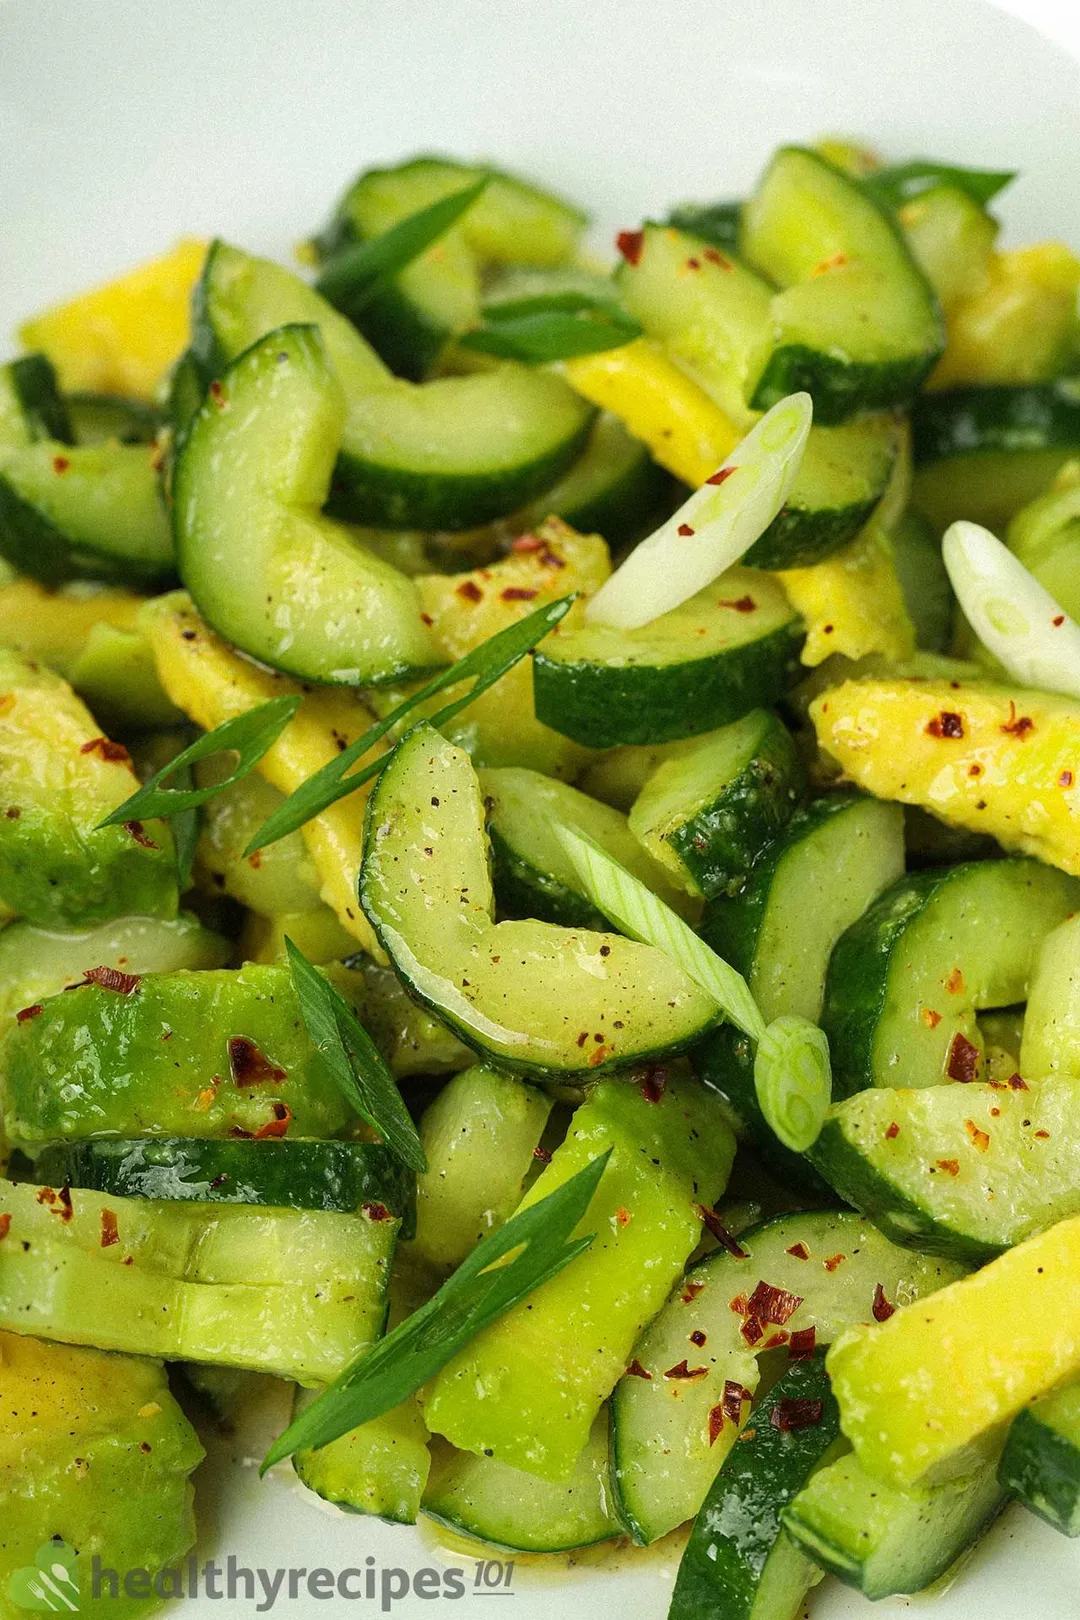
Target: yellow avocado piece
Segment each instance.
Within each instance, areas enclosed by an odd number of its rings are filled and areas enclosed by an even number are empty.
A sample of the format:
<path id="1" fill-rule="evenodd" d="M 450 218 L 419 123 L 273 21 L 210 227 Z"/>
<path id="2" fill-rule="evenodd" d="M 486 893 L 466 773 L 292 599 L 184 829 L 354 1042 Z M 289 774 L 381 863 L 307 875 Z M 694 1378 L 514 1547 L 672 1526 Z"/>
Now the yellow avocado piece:
<path id="1" fill-rule="evenodd" d="M 993 836 L 1006 848 L 1032 855 L 1073 875 L 1080 875 L 1080 705 L 1066 697 L 990 683 L 936 680 L 851 680 L 820 695 L 809 709 L 821 748 L 839 764 L 846 778 L 878 797 L 921 806 L 948 824 Z"/>
<path id="2" fill-rule="evenodd" d="M 876 653 L 893 662 L 910 657 L 915 649 L 914 628 L 907 610 L 888 539 L 878 526 L 871 522 L 849 546 L 811 567 L 779 571 L 776 576 L 805 623 L 806 639 L 801 656 L 802 663 L 813 668 L 835 653 L 854 660 Z"/>
<path id="3" fill-rule="evenodd" d="M 171 700 L 202 728 L 209 730 L 273 697 L 304 692 L 304 703 L 259 764 L 260 775 L 287 796 L 367 730 L 374 718 L 358 693 L 345 687 L 310 687 L 249 662 L 227 646 L 200 618 L 186 593 L 177 592 L 146 605 L 145 615 L 160 681 Z M 364 814 L 370 783 L 333 805 L 305 825 L 302 832 L 321 881 L 321 898 L 335 913 L 343 929 L 380 961 L 386 960 L 357 901 L 357 881 L 363 846 Z M 371 760 L 386 750 L 381 742 L 364 759 Z"/>
<path id="4" fill-rule="evenodd" d="M 873 1476 L 902 1487 L 960 1476 L 984 1461 L 1002 1426 L 1031 1401 L 1080 1371 L 1080 1216 L 1054 1226 L 1010 1250 L 974 1274 L 897 1311 L 885 1323 L 850 1328 L 830 1349 L 826 1365 L 840 1409 L 841 1426 L 862 1466 Z"/>
<path id="5" fill-rule="evenodd" d="M 63 588 L 54 592 L 29 579 L 19 579 L 0 588 L 0 643 L 44 662 L 64 675 L 83 650 L 93 628 L 102 623 L 121 630 L 133 630 L 144 599 L 122 589 Z"/>
<path id="6" fill-rule="evenodd" d="M 202 269 L 208 244 L 201 239 L 183 239 L 167 254 L 135 268 L 114 280 L 33 317 L 20 328 L 19 338 L 28 349 L 45 353 L 56 368 L 63 392 L 90 391 L 153 400 L 161 380 L 189 343 L 191 291 Z"/>
<path id="7" fill-rule="evenodd" d="M 1080 287 L 1080 259 L 1063 244 L 1052 241 L 992 255 L 986 281 L 975 294 L 951 314 L 946 349 L 928 384 L 930 388 L 940 389 L 962 385 L 1023 384 L 1052 378 L 1066 368 L 1078 336 L 1077 298 Z"/>

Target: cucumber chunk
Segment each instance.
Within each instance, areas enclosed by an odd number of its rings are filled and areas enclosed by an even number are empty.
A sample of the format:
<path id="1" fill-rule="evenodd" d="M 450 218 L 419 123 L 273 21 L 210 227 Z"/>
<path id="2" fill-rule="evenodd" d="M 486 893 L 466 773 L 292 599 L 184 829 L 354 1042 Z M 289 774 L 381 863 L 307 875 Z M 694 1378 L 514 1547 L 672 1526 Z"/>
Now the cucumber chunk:
<path id="1" fill-rule="evenodd" d="M 1073 618 L 1080 614 L 1080 570 L 1077 557 L 1080 540 L 1080 464 L 1071 461 L 1063 470 L 1052 488 L 1021 510 L 1008 526 L 1007 543 L 1017 557 Z"/>
<path id="2" fill-rule="evenodd" d="M 38 1333 L 56 1340 L 143 1355 L 243 1367 L 310 1384 L 329 1382 L 382 1328 L 388 1270 L 399 1223 L 382 1211 L 352 1215 L 316 1211 L 147 1201 L 82 1192 L 51 1194 L 30 1184 L 0 1183 L 0 1211 L 11 1216 L 8 1240 L 0 1250 L 0 1327 Z"/>
<path id="3" fill-rule="evenodd" d="M 707 908 L 701 931 L 710 945 L 746 977 L 766 1022 L 788 1013 L 819 1021 L 830 955 L 840 936 L 904 870 L 903 818 L 900 808 L 845 791 L 824 797 L 795 812 L 785 832 L 763 853 L 738 894 L 713 900 Z M 754 1085 L 752 1044 L 736 1030 L 722 1027 L 701 1048 L 698 1067 L 703 1079 L 722 1094 L 782 1180 L 821 1186 L 804 1160 L 782 1148 L 761 1114 Z"/>
<path id="4" fill-rule="evenodd" d="M 1019 1077 L 990 1084 L 942 1085 L 900 1090 L 875 1088 L 859 1092 L 833 1108 L 810 1155 L 816 1167 L 841 1196 L 859 1208 L 895 1242 L 981 1264 L 1059 1220 L 1080 1213 L 1080 1193 L 1075 1168 L 1080 1148 L 1080 1077 L 1062 1074 L 1026 1085 Z"/>
<path id="5" fill-rule="evenodd" d="M 147 974 L 127 994 L 93 983 L 50 998 L 9 1033 L 0 1085 L 5 1125 L 11 1140 L 30 1149 L 48 1141 L 99 1135 L 222 1136 L 235 1128 L 252 1133 L 280 1118 L 282 1104 L 289 1112 L 293 1134 L 327 1136 L 340 1132 L 354 1117 L 334 1080 L 315 1056 L 301 1019 L 288 968 L 250 965 L 241 969 Z"/>
<path id="6" fill-rule="evenodd" d="M 0 366 L 0 456 L 42 440 L 51 440 L 66 444 L 73 443 L 73 428 L 68 409 L 60 393 L 55 371 L 45 354 L 30 354 Z"/>
<path id="7" fill-rule="evenodd" d="M 415 1075 L 434 1076 L 456 1072 L 472 1065 L 473 1055 L 444 1024 L 411 999 L 392 968 L 378 964 L 360 953 L 349 958 L 345 965 L 349 975 L 347 981 L 336 975 L 339 986 L 354 1001 L 362 1021 L 386 1059 L 396 1077 Z"/>
<path id="8" fill-rule="evenodd" d="M 982 1046 L 976 1011 L 1024 1002 L 1037 950 L 1043 940 L 1080 902 L 1078 881 L 1028 858 L 1011 858 L 921 871 L 898 880 L 839 940 L 830 959 L 821 1021 L 831 1047 L 834 1098 L 844 1098 L 868 1086 L 905 1087 L 936 1086 L 946 1079 L 975 1079 Z"/>
<path id="9" fill-rule="evenodd" d="M 95 1191 L 110 1196 L 168 1202 L 259 1205 L 354 1214 L 368 1205 L 383 1205 L 395 1219 L 410 1218 L 415 1206 L 415 1179 L 382 1143 L 271 1139 L 259 1141 L 188 1138 L 108 1138 L 47 1146 L 34 1160 L 34 1181 Z"/>
<path id="10" fill-rule="evenodd" d="M 700 1620 L 701 1615 L 722 1613 L 725 1620 L 791 1620 L 818 1574 L 815 1564 L 791 1542 L 780 1521 L 783 1511 L 811 1474 L 846 1444 L 839 1435 L 838 1412 L 825 1370 L 823 1354 L 793 1363 L 754 1410 L 741 1440 L 715 1480 L 696 1519 L 680 1563 L 668 1620 Z"/>
<path id="11" fill-rule="evenodd" d="M 828 1571 L 870 1599 L 921 1592 L 940 1578 L 987 1530 L 1007 1501 L 991 1463 L 962 1478 L 934 1486 L 897 1488 L 867 1475 L 855 1458 L 847 1454 L 815 1473 L 783 1513 L 784 1528 L 801 1550 Z"/>
<path id="12" fill-rule="evenodd" d="M 531 770 L 507 768 L 482 770 L 478 774 L 485 805 L 492 861 L 492 877 L 498 913 L 507 918 L 533 918 L 565 926 L 603 930 L 611 926 L 582 891 L 580 880 L 552 828 L 562 823 L 591 837 L 676 910 L 685 913 L 687 906 L 656 859 L 644 850 L 623 815 L 577 789 Z"/>
<path id="13" fill-rule="evenodd" d="M 177 1568 L 196 1539 L 190 1475 L 205 1455 L 196 1434 L 169 1391 L 164 1370 L 151 1362 L 49 1343 L 21 1334 L 0 1333 L 0 1379 L 4 1392 L 4 1423 L 0 1447 L 0 1578 L 5 1617 L 49 1609 L 130 1620 L 146 1612 L 147 1601 L 112 1595 L 104 1582 L 100 1600 L 94 1601 L 94 1567 L 119 1571 Z M 43 1590 L 42 1567 L 53 1583 L 43 1602 L 33 1594 Z M 69 1564 L 67 1547 L 76 1554 Z"/>
<path id="14" fill-rule="evenodd" d="M 554 632 L 534 654 L 534 690 L 537 718 L 586 746 L 601 748 L 625 743 L 650 745 L 696 735 L 735 721 L 754 708 L 770 706 L 796 678 L 802 626 L 778 582 L 761 572 L 736 566 L 690 600 L 639 629 L 626 631 L 598 625 Z"/>
<path id="15" fill-rule="evenodd" d="M 936 300 L 889 214 L 855 181 L 815 152 L 790 146 L 778 151 L 741 216 L 741 247 L 749 262 L 783 288 L 770 303 L 771 340 L 751 388 L 751 405 L 764 410 L 795 390 L 806 389 L 813 395 L 817 423 L 838 423 L 861 411 L 909 404 L 940 355 L 944 336 Z"/>
<path id="16" fill-rule="evenodd" d="M 814 1328 L 818 1344 L 828 1343 L 849 1324 L 870 1318 L 878 1284 L 890 1303 L 899 1305 L 933 1291 L 961 1274 L 957 1265 L 897 1248 L 860 1216 L 846 1210 L 782 1215 L 739 1237 L 743 1258 L 721 1250 L 692 1266 L 634 1348 L 630 1369 L 619 1382 L 612 1401 L 613 1462 L 619 1512 L 638 1543 L 650 1543 L 697 1514 L 743 1423 L 724 1409 L 725 1385 L 736 1383 L 753 1395 L 760 1377 L 758 1356 L 799 1330 Z M 760 1281 L 797 1297 L 800 1304 L 781 1325 L 761 1324 L 756 1337 L 748 1302 Z M 667 1376 L 685 1361 L 707 1371 L 694 1379 Z M 690 1338 L 691 1333 L 704 1333 L 705 1343 Z"/>
<path id="17" fill-rule="evenodd" d="M 941 532 L 955 519 L 970 519 L 1001 533 L 1018 511 L 1043 493 L 1065 461 L 1080 452 L 1080 382 L 1066 377 L 1046 384 L 965 386 L 921 396 L 912 412 L 912 447 L 915 466 L 913 502 Z"/>
<path id="18" fill-rule="evenodd" d="M 1072 1383 L 1038 1400 L 1019 1414 L 1010 1424 L 998 1474 L 1001 1485 L 1027 1507 L 1067 1536 L 1080 1536 L 1080 1384 Z"/>
<path id="19" fill-rule="evenodd" d="M 360 902 L 389 958 L 411 993 L 496 1066 L 555 1075 L 623 1066 L 682 1049 L 711 1027 L 720 1015 L 716 1006 L 663 953 L 616 935 L 568 930 L 534 920 L 494 923 L 481 791 L 468 757 L 423 722 L 406 736 L 379 778 L 368 804 L 367 839 L 360 880 Z"/>
<path id="20" fill-rule="evenodd" d="M 347 530 L 318 513 L 327 493 L 345 412 L 344 399 L 315 329 L 295 326 L 266 335 L 224 372 L 197 414 L 181 446 L 173 479 L 179 569 L 201 613 L 219 633 L 251 656 L 304 678 L 350 685 L 378 683 L 439 666 L 443 656 L 423 621 L 415 586 L 405 576 L 357 544 Z"/>
<path id="21" fill-rule="evenodd" d="M 284 802 L 284 796 L 255 771 L 202 805 L 198 858 L 200 873 L 209 876 L 211 892 L 224 892 L 258 915 L 270 917 L 315 911 L 322 906 L 318 873 L 300 829 L 260 851 L 255 862 L 243 855 L 251 840 L 272 813 Z M 216 755 L 195 765 L 195 783 L 198 788 L 218 785 L 230 775 L 233 768 L 230 756 Z"/>
<path id="22" fill-rule="evenodd" d="M 81 932 L 60 932 L 17 921 L 0 932 L 0 1039 L 6 1034 L 16 1013 L 80 983 L 91 969 L 102 965 L 133 974 L 222 967 L 229 954 L 229 942 L 202 926 L 195 917 L 182 912 L 175 920 L 139 917 L 117 918 Z"/>
<path id="23" fill-rule="evenodd" d="M 931 186 L 898 206 L 896 216 L 912 255 L 933 289 L 943 313 L 948 316 L 974 294 L 978 293 L 987 279 L 999 225 L 973 197 L 957 185 L 945 184 Z"/>
<path id="24" fill-rule="evenodd" d="M 1080 1375 L 1080 1295 L 1075 1286 L 1080 1245 L 1080 1218 L 1073 1216 L 1007 1251 L 976 1272 L 949 1285 L 915 1309 L 900 1309 L 886 1321 L 851 1328 L 832 1348 L 827 1362 L 845 1433 L 866 1472 L 893 1485 L 931 1484 L 962 1477 L 999 1454 L 1001 1428 L 1035 1398 Z"/>
<path id="25" fill-rule="evenodd" d="M 293 1465 L 299 1480 L 319 1497 L 351 1513 L 374 1515 L 395 1523 L 416 1523 L 430 1467 L 427 1430 L 415 1400 L 409 1400 L 352 1430 L 319 1450 L 301 1450 L 294 1455 Z M 317 1392 L 297 1389 L 294 1418 L 315 1398 Z"/>
<path id="26" fill-rule="evenodd" d="M 1063 1076 L 1080 1080 L 1080 919 L 1070 917 L 1044 939 L 1037 954 L 1030 983 L 1018 1064 L 1019 1071 L 1037 1078 Z"/>
<path id="27" fill-rule="evenodd" d="M 758 709 L 731 726 L 687 745 L 684 751 L 658 766 L 635 801 L 628 817 L 629 826 L 647 851 L 690 893 L 710 898 L 737 889 L 768 845 L 783 832 L 802 796 L 806 775 L 790 734 L 775 715 Z"/>
<path id="28" fill-rule="evenodd" d="M 99 444 L 115 440 L 123 444 L 151 444 L 162 424 L 161 414 L 154 406 L 142 400 L 107 394 L 79 392 L 67 396 L 65 401 L 75 444 Z"/>
<path id="29" fill-rule="evenodd" d="M 942 556 L 940 540 L 931 525 L 912 509 L 890 530 L 888 538 L 907 609 L 915 629 L 919 649 L 942 652 L 950 642 L 955 606 L 955 599 Z"/>
<path id="30" fill-rule="evenodd" d="M 438 1466 L 423 1499 L 423 1514 L 456 1532 L 471 1536 L 498 1548 L 533 1553 L 563 1552 L 622 1536 L 623 1529 L 611 1506 L 609 1475 L 607 1409 L 602 1409 L 567 1483 L 553 1483 L 488 1457 L 454 1451 Z"/>
<path id="31" fill-rule="evenodd" d="M 0 818 L 0 904 L 42 928 L 76 928 L 127 913 L 169 917 L 177 913 L 177 881 L 172 833 L 166 822 L 100 827 L 99 822 L 134 792 L 138 786 L 127 751 L 106 740 L 88 710 L 59 676 L 5 648 L 0 648 L 0 776 L 3 782 L 3 814 Z"/>
<path id="32" fill-rule="evenodd" d="M 724 1189 L 735 1149 L 717 1102 L 690 1078 L 671 1076 L 661 1093 L 616 1079 L 602 1081 L 575 1113 L 569 1134 L 525 1196 L 521 1208 L 533 1205 L 610 1147 L 613 1152 L 580 1230 L 597 1234 L 591 1248 L 471 1341 L 435 1378 L 423 1403 L 428 1426 L 460 1449 L 476 1452 L 557 1483 L 569 1483 L 601 1407 L 626 1365 L 637 1334 L 659 1308 L 701 1235 L 699 1204 L 711 1205 Z"/>
<path id="33" fill-rule="evenodd" d="M 605 411 L 598 416 L 581 455 L 558 482 L 540 496 L 513 521 L 522 533 L 552 514 L 583 534 L 601 534 L 613 551 L 621 551 L 657 528 L 677 503 L 678 483 L 652 459 L 647 447 L 632 437 L 617 417 Z"/>
<path id="34" fill-rule="evenodd" d="M 503 1225 L 518 1206 L 526 1177 L 535 1165 L 534 1152 L 540 1142 L 552 1105 L 552 1099 L 515 1077 L 478 1064 L 452 1078 L 425 1111 L 420 1124 L 420 1136 L 429 1167 L 416 1178 L 417 1230 L 410 1253 L 433 1267 L 449 1270 L 460 1264 L 489 1232 Z"/>
<path id="35" fill-rule="evenodd" d="M 504 171 L 424 155 L 390 169 L 366 170 L 350 184 L 327 225 L 313 241 L 320 263 L 332 270 L 323 285 L 327 295 L 350 318 L 393 370 L 416 381 L 425 376 L 448 342 L 480 319 L 482 270 L 497 264 L 558 265 L 572 256 L 586 217 L 570 204 Z M 340 255 L 359 243 L 370 241 L 419 210 L 476 182 L 486 174 L 489 185 L 458 223 L 372 297 L 369 283 L 363 284 L 363 299 L 353 297 Z"/>
<path id="36" fill-rule="evenodd" d="M 578 459 L 594 414 L 556 375 L 508 363 L 469 376 L 443 377 L 419 386 L 393 377 L 348 321 L 303 281 L 282 268 L 219 242 L 211 250 L 196 294 L 192 349 L 204 389 L 231 362 L 271 330 L 293 322 L 318 326 L 347 405 L 330 495 L 334 515 L 365 525 L 392 529 L 461 530 L 492 521 L 523 506 L 550 486 Z"/>

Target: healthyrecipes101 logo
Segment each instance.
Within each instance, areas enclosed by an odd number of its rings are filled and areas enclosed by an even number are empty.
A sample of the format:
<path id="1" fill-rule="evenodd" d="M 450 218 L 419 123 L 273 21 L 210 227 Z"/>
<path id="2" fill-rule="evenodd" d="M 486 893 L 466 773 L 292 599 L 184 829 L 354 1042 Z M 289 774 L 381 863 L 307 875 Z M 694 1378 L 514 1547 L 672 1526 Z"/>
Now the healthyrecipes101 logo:
<path id="1" fill-rule="evenodd" d="M 386 1615 L 404 1598 L 459 1600 L 466 1596 L 511 1595 L 515 1563 L 496 1560 L 476 1560 L 472 1573 L 459 1566 L 443 1568 L 426 1567 L 410 1572 L 398 1567 L 379 1567 L 370 1555 L 362 1566 L 336 1571 L 323 1567 L 248 1568 L 230 1554 L 223 1564 L 189 1558 L 184 1565 L 153 1571 L 143 1568 L 121 1571 L 104 1565 L 97 1555 L 79 1570 L 75 1548 L 55 1538 L 38 1549 L 33 1564 L 13 1571 L 8 1582 L 8 1596 L 17 1607 L 30 1612 L 77 1613 L 88 1597 L 96 1603 L 125 1599 L 183 1600 L 201 1598 L 254 1604 L 256 1613 L 267 1613 L 280 1601 L 306 1599 L 367 1601 Z M 82 1583 L 89 1577 L 89 1594 Z"/>

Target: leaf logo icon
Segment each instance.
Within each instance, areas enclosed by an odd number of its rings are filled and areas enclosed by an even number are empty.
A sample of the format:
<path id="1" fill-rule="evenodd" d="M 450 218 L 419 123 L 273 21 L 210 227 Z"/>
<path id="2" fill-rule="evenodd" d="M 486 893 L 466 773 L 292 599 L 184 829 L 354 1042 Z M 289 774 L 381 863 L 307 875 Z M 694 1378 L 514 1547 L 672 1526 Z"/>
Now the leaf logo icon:
<path id="1" fill-rule="evenodd" d="M 8 1595 L 15 1606 L 30 1612 L 72 1613 L 80 1611 L 81 1599 L 76 1569 L 77 1551 L 63 1540 L 56 1538 L 43 1544 L 36 1552 L 33 1564 L 14 1570 L 8 1580 Z"/>

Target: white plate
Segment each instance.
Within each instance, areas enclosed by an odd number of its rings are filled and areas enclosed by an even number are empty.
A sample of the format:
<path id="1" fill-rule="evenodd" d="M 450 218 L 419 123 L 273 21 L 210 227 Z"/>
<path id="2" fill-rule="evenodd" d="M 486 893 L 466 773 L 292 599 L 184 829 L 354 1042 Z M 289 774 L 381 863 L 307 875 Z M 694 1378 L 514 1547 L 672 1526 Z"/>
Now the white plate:
<path id="1" fill-rule="evenodd" d="M 0 214 L 6 235 L 0 269 L 0 333 L 37 307 L 160 250 L 180 233 L 219 231 L 253 249 L 281 253 L 323 217 L 337 191 L 358 167 L 427 147 L 494 157 L 580 197 L 598 216 L 601 238 L 678 198 L 735 195 L 749 185 L 773 145 L 828 130 L 860 132 L 896 156 L 920 153 L 1024 171 L 1001 205 L 1014 240 L 1061 234 L 1080 244 L 1080 71 L 1030 29 L 974 0 L 582 0 L 93 0 L 9 0 L 0 6 Z M 239 1463 L 202 1481 L 203 1556 L 232 1554 L 245 1566 L 418 1568 L 445 1563 L 431 1535 L 340 1514 L 299 1493 L 287 1474 L 262 1484 L 244 1459 L 260 1449 L 254 1431 L 225 1448 Z M 884 1602 L 874 1612 L 889 1620 L 916 1607 L 941 1620 L 1073 1620 L 1080 1612 L 1080 1551 L 1017 1509 L 1008 1514 L 945 1597 Z M 541 1574 L 518 1561 L 511 1588 L 515 1620 L 546 1620 L 589 1612 L 593 1620 L 663 1620 L 676 1558 L 665 1548 Z M 462 1599 L 395 1601 L 391 1613 L 409 1620 L 439 1612 L 482 1620 L 493 1604 L 472 1587 L 474 1559 L 457 1557 L 471 1585 Z M 871 1615 L 863 1600 L 830 1581 L 812 1596 L 813 1620 Z M 380 1601 L 332 1602 L 279 1597 L 273 1611 L 302 1620 L 332 1612 L 381 1613 Z M 193 1620 L 256 1612 L 240 1584 L 234 1601 L 201 1599 L 183 1610 Z"/>

